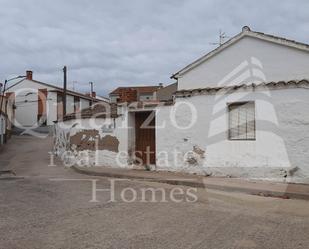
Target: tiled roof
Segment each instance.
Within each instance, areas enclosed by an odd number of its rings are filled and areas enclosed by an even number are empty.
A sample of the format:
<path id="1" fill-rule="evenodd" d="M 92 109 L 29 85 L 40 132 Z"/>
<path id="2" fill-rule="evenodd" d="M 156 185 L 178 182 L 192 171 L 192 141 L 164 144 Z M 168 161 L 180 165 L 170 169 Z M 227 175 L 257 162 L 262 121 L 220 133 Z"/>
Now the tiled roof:
<path id="1" fill-rule="evenodd" d="M 80 97 L 85 99 L 92 100 L 92 98 L 91 97 L 86 95 L 86 94 L 81 93 L 67 89 L 67 94 Z M 63 88 L 57 86 L 42 82 L 35 80 L 31 80 L 34 82 L 45 85 L 49 87 L 55 88 L 57 92 L 63 92 Z M 95 98 L 94 99 L 95 101 Z"/>
<path id="2" fill-rule="evenodd" d="M 284 42 L 293 43 L 296 45 L 306 47 L 308 50 L 309 48 L 309 44 L 303 43 L 304 42 L 299 42 L 294 40 L 285 38 L 280 36 L 277 36 L 269 34 L 263 33 L 264 32 L 251 31 L 251 32 L 256 34 L 259 35 L 267 37 L 272 39 L 276 39 Z"/>
<path id="3" fill-rule="evenodd" d="M 135 90 L 139 93 L 152 93 L 159 89 L 162 86 L 134 86 L 132 87 L 119 87 L 115 89 L 115 90 L 110 93 L 111 94 L 118 94 L 123 90 Z"/>
<path id="4" fill-rule="evenodd" d="M 68 95 L 77 96 L 85 99 L 97 101 L 96 98 L 91 98 L 91 97 L 86 95 L 86 94 L 81 93 L 67 89 L 67 93 Z M 54 85 L 39 81 L 33 79 L 29 81 L 32 81 L 39 84 L 49 87 L 56 89 L 51 91 L 62 92 L 63 92 L 63 88 Z M 17 85 L 25 80 L 30 80 L 28 79 L 22 79 L 6 89 L 8 90 L 16 85 Z"/>
<path id="5" fill-rule="evenodd" d="M 269 88 L 267 89 L 271 89 L 294 88 L 302 88 L 309 89 L 309 80 L 307 79 L 303 79 L 301 80 L 296 80 L 284 81 L 260 83 L 258 84 L 254 83 L 250 84 L 235 85 L 231 86 L 224 86 L 201 88 L 194 89 L 178 90 L 176 93 L 176 97 L 189 97 L 192 95 L 212 94 L 216 94 L 220 91 L 225 92 L 232 93 L 233 91 L 242 90 L 258 89 L 258 88 L 262 89 Z"/>
<path id="6" fill-rule="evenodd" d="M 94 102 L 99 101 L 95 98 L 92 98 L 89 96 L 85 94 L 76 92 L 75 91 L 67 90 L 66 93 L 67 91 L 67 95 L 77 96 L 78 97 L 89 100 L 93 100 Z M 51 92 L 56 92 L 63 93 L 63 89 L 62 88 L 58 88 L 54 90 L 51 90 Z"/>
<path id="7" fill-rule="evenodd" d="M 111 104 L 99 102 L 99 103 L 94 104 L 94 105 L 84 109 L 81 111 L 65 115 L 62 120 L 65 121 L 74 119 L 78 119 L 97 118 L 115 118 L 119 116 L 117 113 L 117 105 L 115 104 Z"/>

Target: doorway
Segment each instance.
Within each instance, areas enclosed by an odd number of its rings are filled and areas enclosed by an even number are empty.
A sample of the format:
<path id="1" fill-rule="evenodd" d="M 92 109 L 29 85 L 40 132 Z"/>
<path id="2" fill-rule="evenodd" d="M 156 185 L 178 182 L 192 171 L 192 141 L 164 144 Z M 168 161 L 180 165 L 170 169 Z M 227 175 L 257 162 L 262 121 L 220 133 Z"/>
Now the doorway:
<path id="1" fill-rule="evenodd" d="M 155 111 L 148 111 L 146 112 L 135 112 L 135 156 L 139 164 L 142 163 L 142 165 L 152 165 L 156 163 L 156 155 L 155 132 L 155 123 L 156 125 L 155 116 Z"/>

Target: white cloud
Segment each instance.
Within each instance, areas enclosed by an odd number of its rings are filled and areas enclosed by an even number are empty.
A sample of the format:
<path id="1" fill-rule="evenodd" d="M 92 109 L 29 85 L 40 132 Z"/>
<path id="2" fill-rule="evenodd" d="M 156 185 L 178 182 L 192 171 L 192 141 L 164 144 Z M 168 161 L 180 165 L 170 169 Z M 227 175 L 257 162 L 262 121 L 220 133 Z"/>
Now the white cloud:
<path id="1" fill-rule="evenodd" d="M 156 84 L 160 82 L 169 83 L 171 75 L 190 62 L 213 48 L 209 43 L 217 41 L 219 28 L 224 30 L 228 35 L 232 36 L 239 32 L 244 25 L 249 25 L 255 30 L 284 36 L 306 42 L 307 35 L 309 30 L 307 10 L 309 6 L 308 1 L 248 1 L 242 0 L 234 1 L 174 0 L 170 1 L 160 0 L 139 1 L 63 0 L 44 1 L 40 0 L 1 0 L 0 19 L 0 52 L 1 56 L 0 77 L 1 81 L 11 75 L 23 74 L 26 69 L 33 69 L 35 79 L 57 84 L 62 84 L 62 67 L 66 64 L 69 69 L 69 82 L 76 81 L 80 83 L 75 85 L 82 90 L 88 90 L 88 82 L 93 81 L 98 92 L 103 94 L 120 85 L 127 85 Z"/>

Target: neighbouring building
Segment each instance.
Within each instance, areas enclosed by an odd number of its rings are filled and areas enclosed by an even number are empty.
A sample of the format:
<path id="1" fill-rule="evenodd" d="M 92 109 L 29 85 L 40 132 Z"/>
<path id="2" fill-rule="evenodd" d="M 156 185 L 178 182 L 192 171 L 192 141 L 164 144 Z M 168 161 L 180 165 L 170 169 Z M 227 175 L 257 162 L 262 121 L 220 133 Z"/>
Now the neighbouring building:
<path id="1" fill-rule="evenodd" d="M 157 90 L 156 95 L 157 100 L 160 101 L 166 102 L 167 101 L 173 101 L 174 96 L 177 90 L 177 86 L 178 86 L 177 82 L 172 84 L 171 84 L 167 86 L 161 88 Z"/>
<path id="2" fill-rule="evenodd" d="M 164 85 L 160 84 L 157 86 L 147 86 L 119 87 L 113 91 L 109 94 L 111 103 L 122 103 L 126 102 L 143 101 L 152 101 L 156 100 L 156 91 L 163 87 L 163 86 Z"/>
<path id="3" fill-rule="evenodd" d="M 63 88 L 59 87 L 39 81 L 33 79 L 33 71 L 26 71 L 26 78 L 14 84 L 7 89 L 7 94 L 9 94 L 14 101 L 16 107 L 15 114 L 14 125 L 18 127 L 31 127 L 41 125 L 45 125 L 49 126 L 59 119 L 63 117 Z M 95 98 L 95 93 L 86 95 L 75 91 L 67 90 L 66 99 L 66 113 L 70 114 L 89 107 L 93 102 L 102 101 Z"/>
<path id="4" fill-rule="evenodd" d="M 14 107 L 12 102 L 8 97 L 0 95 L 0 107 L 1 105 L 0 112 L 0 145 L 4 144 L 10 137 L 12 128 L 12 124 L 11 121 L 13 120 L 14 116 Z"/>
<path id="5" fill-rule="evenodd" d="M 110 99 L 107 97 L 96 95 L 96 99 L 102 101 L 106 102 L 110 102 Z"/>
<path id="6" fill-rule="evenodd" d="M 72 151 L 77 155 L 76 160 L 88 156 L 88 165 L 133 168 L 137 165 L 147 165 L 154 170 L 180 171 L 208 175 L 309 183 L 309 69 L 309 45 L 279 37 L 258 32 L 251 31 L 249 27 L 243 27 L 242 32 L 232 38 L 214 50 L 193 62 L 172 76 L 177 82 L 177 87 L 171 102 L 150 102 L 138 101 L 127 106 L 119 104 L 116 116 L 109 112 L 104 116 L 65 120 L 57 124 L 55 136 L 58 141 L 55 147 L 57 154 L 63 156 L 66 151 Z"/>

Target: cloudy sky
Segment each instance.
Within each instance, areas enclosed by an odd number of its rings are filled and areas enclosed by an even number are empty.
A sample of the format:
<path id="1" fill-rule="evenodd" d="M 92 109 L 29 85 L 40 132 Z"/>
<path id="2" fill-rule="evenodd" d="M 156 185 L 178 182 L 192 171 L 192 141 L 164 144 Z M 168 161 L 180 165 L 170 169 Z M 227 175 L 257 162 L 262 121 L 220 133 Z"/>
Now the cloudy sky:
<path id="1" fill-rule="evenodd" d="M 111 89 L 121 85 L 153 85 L 161 82 L 166 84 L 173 82 L 169 76 L 216 46 L 209 44 L 218 41 L 218 35 L 220 28 L 229 36 L 235 35 L 241 31 L 242 26 L 248 25 L 254 30 L 278 35 L 308 43 L 309 39 L 309 1 L 281 1 L 210 0 L 63 0 L 0 0 L 0 53 L 1 57 L 0 70 L 0 82 L 8 77 L 23 74 L 26 69 L 34 70 L 34 79 L 58 85 L 62 84 L 62 65 L 68 65 L 68 79 L 70 88 L 75 81 L 75 90 L 89 91 L 89 81 L 93 81 L 95 85 L 95 90 L 102 95 L 106 95 Z"/>

